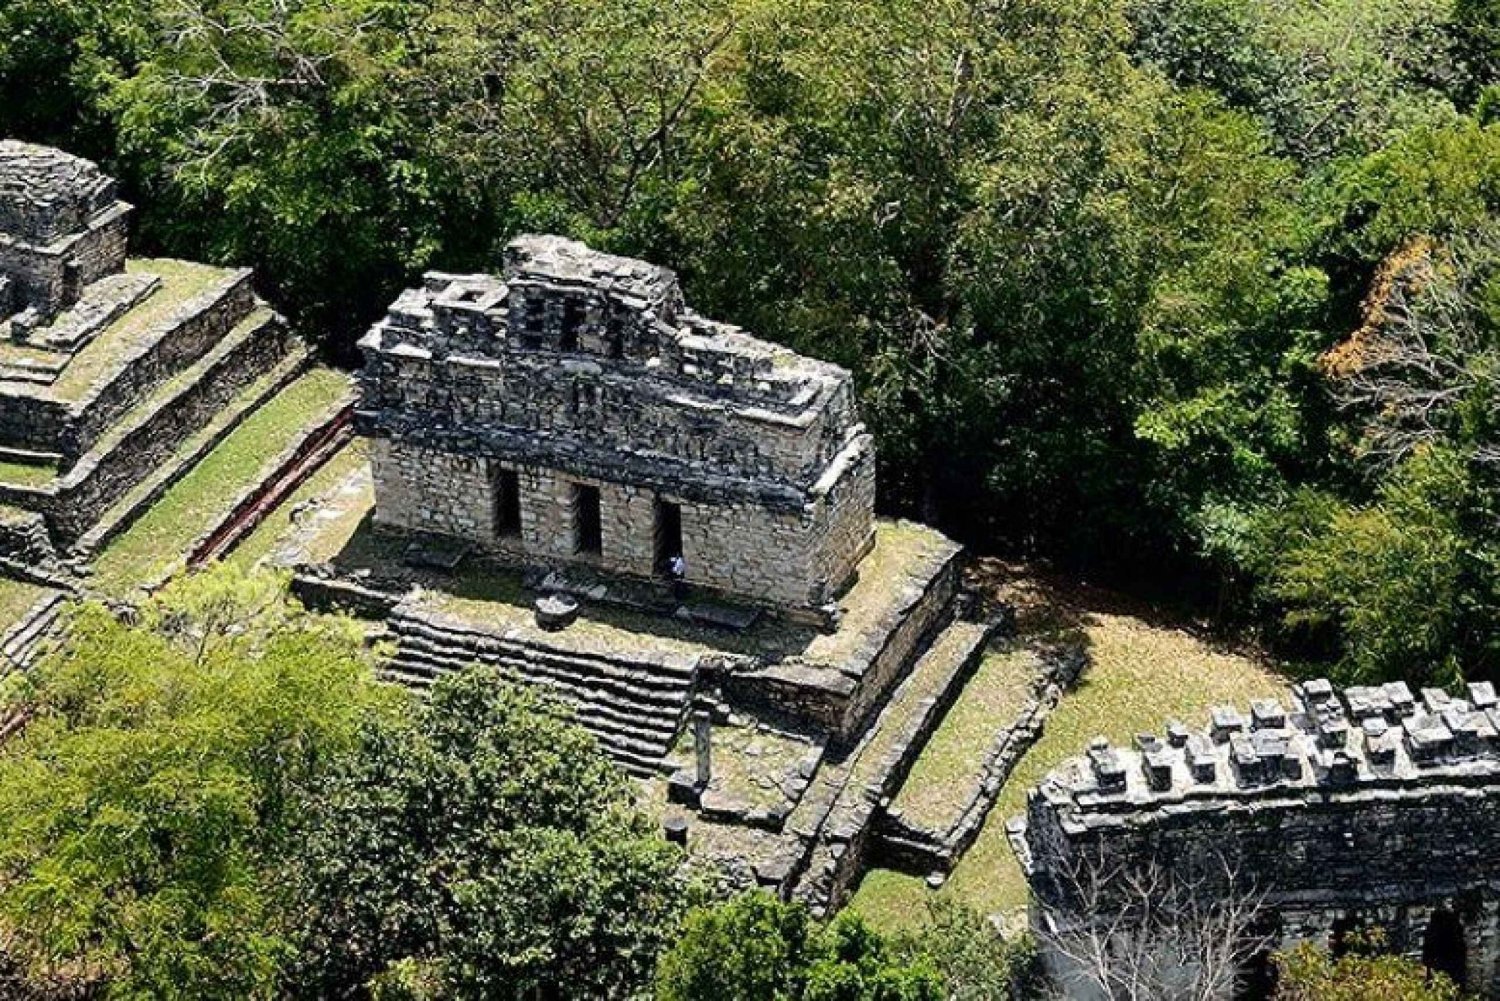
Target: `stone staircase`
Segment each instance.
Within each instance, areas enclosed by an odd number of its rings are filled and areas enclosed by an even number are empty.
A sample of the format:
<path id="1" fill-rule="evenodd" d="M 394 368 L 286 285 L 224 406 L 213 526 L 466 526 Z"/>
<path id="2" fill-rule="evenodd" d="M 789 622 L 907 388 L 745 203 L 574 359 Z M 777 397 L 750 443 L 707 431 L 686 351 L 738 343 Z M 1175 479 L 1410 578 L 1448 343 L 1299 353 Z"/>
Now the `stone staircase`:
<path id="1" fill-rule="evenodd" d="M 808 843 L 806 862 L 793 894 L 822 915 L 841 905 L 864 866 L 864 857 L 873 840 L 872 818 L 901 786 L 915 761 L 972 674 L 994 635 L 996 624 L 950 619 L 917 657 L 911 669 L 892 693 L 858 743 L 824 776 L 821 797 L 806 797 L 789 822 Z"/>
<path id="2" fill-rule="evenodd" d="M 63 592 L 52 592 L 39 599 L 28 611 L 19 622 L 0 638 L 0 675 L 13 668 L 23 670 L 31 666 L 54 639 L 59 618 L 68 597 Z"/>
<path id="3" fill-rule="evenodd" d="M 397 643 L 396 653 L 384 669 L 384 677 L 423 690 L 445 674 L 479 663 L 498 667 L 514 675 L 518 681 L 550 693 L 571 710 L 572 718 L 595 736 L 603 750 L 630 773 L 654 776 L 663 769 L 662 759 L 682 728 L 697 680 L 697 658 L 684 656 L 619 656 L 555 645 L 512 629 L 502 633 L 484 632 L 397 609 L 388 622 Z"/>

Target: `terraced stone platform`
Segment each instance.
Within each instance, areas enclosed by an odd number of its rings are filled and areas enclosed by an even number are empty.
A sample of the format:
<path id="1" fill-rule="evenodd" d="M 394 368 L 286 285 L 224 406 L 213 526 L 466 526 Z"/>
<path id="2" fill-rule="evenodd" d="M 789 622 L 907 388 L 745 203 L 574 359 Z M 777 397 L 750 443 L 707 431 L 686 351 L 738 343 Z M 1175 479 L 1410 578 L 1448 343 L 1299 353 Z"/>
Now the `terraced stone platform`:
<path id="1" fill-rule="evenodd" d="M 281 319 L 253 295 L 249 272 L 166 260 L 129 261 L 126 272 L 105 280 L 95 300 L 86 296 L 50 326 L 31 331 L 25 343 L 0 346 L 0 502 L 40 513 L 56 550 L 91 552 L 102 536 L 93 530 L 120 501 L 146 479 L 179 477 L 191 464 L 178 452 L 182 443 L 210 424 L 226 425 L 248 413 L 295 373 L 301 352 Z M 247 388 L 278 370 L 283 378 L 248 400 L 240 398 Z M 42 353 L 53 358 L 45 380 L 38 367 Z M 81 310 L 93 320 L 78 319 Z"/>
<path id="2" fill-rule="evenodd" d="M 995 627 L 960 616 L 958 547 L 929 529 L 903 522 L 879 522 L 874 547 L 852 587 L 840 598 L 840 625 L 832 632 L 767 616 L 738 631 L 585 596 L 579 621 L 557 633 L 536 626 L 532 606 L 539 579 L 469 553 L 451 571 L 411 557 L 423 538 L 372 529 L 368 511 L 373 502 L 368 466 L 352 459 L 343 474 L 269 518 L 280 529 L 256 544 L 268 561 L 297 568 L 293 588 L 310 604 L 342 607 L 364 615 L 395 644 L 386 676 L 417 688 L 474 662 L 497 665 L 558 698 L 625 769 L 638 776 L 665 821 L 686 825 L 692 854 L 716 862 L 731 881 L 795 893 L 824 909 L 838 905 L 865 861 L 865 833 L 986 650 Z M 712 713 L 712 780 L 706 788 L 690 789 L 695 745 L 686 720 L 695 708 Z"/>

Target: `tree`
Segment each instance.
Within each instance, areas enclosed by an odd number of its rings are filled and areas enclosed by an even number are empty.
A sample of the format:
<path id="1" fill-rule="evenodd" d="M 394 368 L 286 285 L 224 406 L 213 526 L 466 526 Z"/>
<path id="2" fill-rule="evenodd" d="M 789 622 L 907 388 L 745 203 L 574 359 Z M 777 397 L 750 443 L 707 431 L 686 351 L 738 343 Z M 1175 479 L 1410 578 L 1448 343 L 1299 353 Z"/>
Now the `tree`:
<path id="1" fill-rule="evenodd" d="M 262 874 L 264 864 L 288 851 L 293 792 L 329 761 L 353 745 L 362 721 L 389 712 L 394 696 L 375 687 L 368 657 L 355 631 L 338 620 L 308 617 L 282 599 L 280 580 L 219 574 L 184 582 L 145 607 L 138 625 L 123 624 L 102 606 L 86 606 L 72 619 L 67 646 L 40 665 L 11 699 L 30 716 L 28 726 L 0 751 L 0 945 L 32 983 L 72 983 L 112 998 L 257 998 L 274 996 L 275 972 L 289 944 L 275 918 L 276 900 Z"/>
<path id="2" fill-rule="evenodd" d="M 691 891 L 678 853 L 634 807 L 628 781 L 584 732 L 559 717 L 534 694 L 511 685 L 495 670 L 475 668 L 436 684 L 430 701 L 404 724 L 372 726 L 361 734 L 359 748 L 311 788 L 285 872 L 299 953 L 284 986 L 294 997 L 330 997 L 372 989 L 391 997 L 504 998 L 628 996 L 647 980 L 658 954 L 669 940 Z"/>
<path id="3" fill-rule="evenodd" d="M 1257 927 L 1263 904 L 1262 894 L 1245 885 L 1229 861 L 1213 852 L 1197 860 L 1175 859 L 1169 865 L 1156 859 L 1115 861 L 1100 854 L 1088 853 L 1066 862 L 1050 876 L 1055 881 L 1039 937 L 1042 950 L 1052 953 L 1051 972 L 1065 993 L 1079 992 L 1116 1001 L 1208 1001 L 1232 995 L 1241 982 L 1248 962 L 1270 944 Z"/>
<path id="4" fill-rule="evenodd" d="M 908 963 L 920 958 L 930 964 L 942 978 L 947 1001 L 1021 1001 L 1041 996 L 1042 975 L 1033 942 L 1027 937 L 1004 939 L 992 921 L 971 907 L 947 897 L 934 896 L 927 899 L 927 920 L 914 932 L 897 936 L 892 942 L 893 953 Z"/>
<path id="5" fill-rule="evenodd" d="M 1275 959 L 1278 983 L 1274 1001 L 1362 1001 L 1373 998 L 1391 1001 L 1459 1001 L 1461 994 L 1456 985 L 1445 975 L 1427 970 L 1420 963 L 1384 952 L 1384 940 L 1375 932 L 1354 942 L 1353 949 L 1336 958 L 1308 942 L 1278 954 Z"/>
<path id="6" fill-rule="evenodd" d="M 814 923 L 803 904 L 782 902 L 762 891 L 752 891 L 720 904 L 689 912 L 677 943 L 662 956 L 655 981 L 659 1001 L 937 1001 L 945 997 L 943 981 L 924 956 L 906 962 L 894 958 L 887 943 L 851 912 L 844 912 L 826 926 Z"/>
<path id="7" fill-rule="evenodd" d="M 1479 485 L 1462 456 L 1446 448 L 1423 448 L 1382 483 L 1372 503 L 1350 505 L 1325 492 L 1299 491 L 1283 506 L 1265 512 L 1258 526 L 1264 592 L 1282 611 L 1282 624 L 1304 652 L 1335 657 L 1337 679 L 1348 684 L 1403 680 L 1420 685 L 1452 685 L 1463 678 L 1490 675 L 1498 663 L 1492 623 L 1500 596 L 1500 551 L 1494 537 L 1495 499 Z"/>
<path id="8" fill-rule="evenodd" d="M 1441 125 L 1455 118 L 1454 99 L 1469 90 L 1470 77 L 1460 71 L 1453 56 L 1454 0 L 1272 0 L 1135 0 L 1130 5 L 1138 53 L 1182 84 L 1203 86 L 1224 96 L 1233 106 L 1257 113 L 1267 122 L 1279 145 L 1299 161 L 1319 163 L 1338 156 L 1370 152 L 1414 125 Z"/>

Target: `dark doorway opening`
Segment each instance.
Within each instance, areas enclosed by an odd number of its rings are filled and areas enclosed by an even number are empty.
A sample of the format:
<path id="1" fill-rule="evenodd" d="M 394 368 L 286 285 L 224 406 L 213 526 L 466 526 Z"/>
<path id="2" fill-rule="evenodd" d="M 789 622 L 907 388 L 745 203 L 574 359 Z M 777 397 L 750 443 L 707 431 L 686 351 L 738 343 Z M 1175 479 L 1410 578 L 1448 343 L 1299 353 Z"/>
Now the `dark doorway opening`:
<path id="1" fill-rule="evenodd" d="M 680 505 L 658 499 L 655 504 L 654 535 L 654 565 L 658 573 L 665 574 L 669 572 L 669 562 L 673 557 L 682 555 L 682 525 Z"/>
<path id="2" fill-rule="evenodd" d="M 1267 1001 L 1274 997 L 1277 984 L 1275 963 L 1272 949 L 1261 949 L 1249 958 L 1236 984 L 1233 996 L 1238 1001 Z"/>
<path id="3" fill-rule="evenodd" d="M 1361 922 L 1353 916 L 1344 916 L 1334 922 L 1331 931 L 1329 945 L 1330 955 L 1336 959 L 1348 954 L 1354 945 L 1357 938 L 1363 930 Z"/>
<path id="4" fill-rule="evenodd" d="M 602 525 L 600 491 L 598 487 L 575 483 L 573 490 L 574 549 L 577 554 L 598 555 L 602 552 Z"/>
<path id="5" fill-rule="evenodd" d="M 1466 947 L 1462 923 L 1458 915 L 1450 909 L 1444 908 L 1434 912 L 1424 936 L 1422 962 L 1430 970 L 1446 974 L 1461 988 L 1466 987 Z"/>
<path id="6" fill-rule="evenodd" d="M 495 517 L 494 529 L 497 536 L 508 537 L 519 535 L 521 527 L 519 478 L 515 470 L 499 469 L 496 474 L 494 489 Z"/>

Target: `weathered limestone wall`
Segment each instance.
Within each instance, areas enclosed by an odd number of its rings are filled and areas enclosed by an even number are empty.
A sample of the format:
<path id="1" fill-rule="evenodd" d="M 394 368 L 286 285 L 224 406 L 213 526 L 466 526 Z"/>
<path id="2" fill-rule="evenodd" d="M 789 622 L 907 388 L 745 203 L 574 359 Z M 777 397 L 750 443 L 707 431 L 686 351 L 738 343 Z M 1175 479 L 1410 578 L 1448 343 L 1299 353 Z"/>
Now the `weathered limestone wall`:
<path id="1" fill-rule="evenodd" d="M 1050 775 L 1029 799 L 1023 847 L 1037 904 L 1034 918 L 1071 913 L 1077 905 L 1075 883 L 1067 875 L 1081 865 L 1139 869 L 1153 864 L 1206 883 L 1204 891 L 1264 893 L 1273 929 L 1283 942 L 1309 939 L 1328 946 L 1336 923 L 1384 925 L 1396 947 L 1421 957 L 1433 912 L 1452 911 L 1462 924 L 1468 988 L 1500 995 L 1500 952 L 1495 923 L 1500 901 L 1500 856 L 1492 850 L 1500 835 L 1500 717 L 1492 687 L 1475 684 L 1467 701 L 1429 689 L 1418 704 L 1403 685 L 1350 689 L 1340 698 L 1324 681 L 1298 687 L 1299 706 L 1289 712 L 1273 700 L 1258 702 L 1249 720 L 1228 707 L 1215 710 L 1213 732 L 1205 737 L 1169 727 L 1167 740 L 1144 736 L 1135 752 L 1101 745 Z"/>
<path id="2" fill-rule="evenodd" d="M 0 271 L 10 275 L 20 298 L 13 304 L 19 307 L 34 306 L 45 317 L 50 317 L 72 304 L 87 285 L 123 270 L 127 252 L 127 212 L 123 207 L 92 223 L 87 231 L 74 238 L 67 238 L 54 247 L 38 248 L 0 236 Z"/>
<path id="3" fill-rule="evenodd" d="M 187 302 L 159 324 L 156 333 L 143 338 L 142 346 L 92 387 L 73 406 L 68 425 L 54 442 L 68 463 L 82 456 L 118 419 L 144 399 L 156 386 L 192 365 L 231 332 L 256 306 L 249 268 L 228 272 L 223 280 Z"/>
<path id="4" fill-rule="evenodd" d="M 656 575 L 655 528 L 657 499 L 680 505 L 684 559 L 689 583 L 735 594 L 752 594 L 779 605 L 797 606 L 822 603 L 833 596 L 825 571 L 831 559 L 851 562 L 869 543 L 868 535 L 860 535 L 862 504 L 873 505 L 873 462 L 850 464 L 845 481 L 809 509 L 795 512 L 772 511 L 750 504 L 705 505 L 644 487 L 505 462 L 498 459 L 435 450 L 376 437 L 370 454 L 377 498 L 376 524 L 468 539 L 490 551 L 540 565 L 580 563 L 614 573 L 646 577 Z M 573 486 L 595 486 L 600 492 L 602 543 L 598 556 L 575 553 Z M 496 535 L 496 470 L 503 468 L 518 472 L 521 532 L 511 537 Z M 834 544 L 842 548 L 828 556 Z"/>
<path id="5" fill-rule="evenodd" d="M 662 570 L 654 541 L 658 500 L 680 506 L 683 550 L 689 582 L 774 606 L 816 610 L 845 586 L 873 536 L 875 473 L 870 437 L 858 422 L 850 374 L 700 317 L 686 307 L 672 272 L 554 238 L 523 237 L 508 247 L 506 277 L 429 275 L 423 288 L 405 292 L 361 343 L 365 356 L 356 429 L 391 444 L 377 450 L 375 485 L 380 524 L 450 534 L 536 565 L 579 563 L 610 572 L 649 576 Z M 603 544 L 599 554 L 577 553 L 573 491 L 579 483 L 599 489 Z M 496 538 L 494 483 L 501 467 L 521 475 L 522 527 L 513 539 Z"/>
<path id="6" fill-rule="evenodd" d="M 769 411 L 708 405 L 683 406 L 682 386 L 642 366 L 606 365 L 590 360 L 559 364 L 557 359 L 520 354 L 491 358 L 435 355 L 428 348 L 410 347 L 402 351 L 369 355 L 362 377 L 362 410 L 388 413 L 387 423 L 419 422 L 436 410 L 445 426 L 465 428 L 495 449 L 522 459 L 553 453 L 574 454 L 573 463 L 581 473 L 588 464 L 613 463 L 630 454 L 647 475 L 696 479 L 706 470 L 723 476 L 808 481 L 818 476 L 846 443 L 853 421 L 850 412 L 815 412 L 797 421 Z"/>
<path id="7" fill-rule="evenodd" d="M 279 317 L 271 316 L 254 335 L 235 345 L 198 377 L 161 402 L 102 454 L 92 454 L 73 467 L 45 509 L 54 537 L 67 542 L 75 540 L 97 522 L 104 513 L 163 462 L 167 461 L 189 435 L 212 420 L 247 386 L 269 370 L 287 353 L 291 345 L 289 332 Z"/>
<path id="8" fill-rule="evenodd" d="M 117 199 L 115 182 L 102 173 L 94 163 L 51 148 L 6 140 L 0 142 L 0 273 L 9 277 L 8 310 L 34 310 L 31 321 L 46 321 L 73 303 L 88 284 L 121 271 L 125 264 L 129 206 Z"/>

